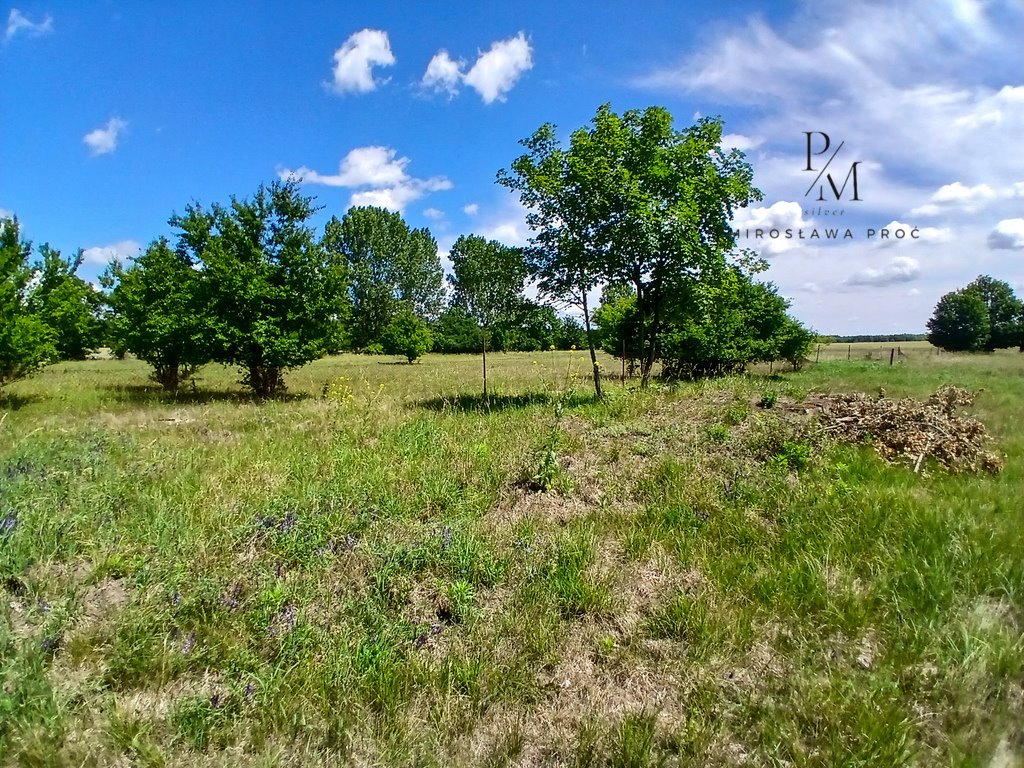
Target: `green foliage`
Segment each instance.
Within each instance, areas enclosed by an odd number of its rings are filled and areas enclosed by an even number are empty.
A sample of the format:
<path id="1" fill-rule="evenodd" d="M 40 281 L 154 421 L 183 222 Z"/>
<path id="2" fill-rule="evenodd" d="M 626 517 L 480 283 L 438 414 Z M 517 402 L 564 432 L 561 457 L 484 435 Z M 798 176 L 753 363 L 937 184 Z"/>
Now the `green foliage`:
<path id="1" fill-rule="evenodd" d="M 204 298 L 201 274 L 186 250 L 173 251 L 165 238 L 153 242 L 129 267 L 114 261 L 108 269 L 104 280 L 113 286 L 108 299 L 113 314 L 108 328 L 113 348 L 125 349 L 154 367 L 153 378 L 171 393 L 192 377 L 199 367 L 213 359 L 212 324 Z"/>
<path id="2" fill-rule="evenodd" d="M 334 216 L 326 226 L 323 243 L 333 262 L 347 269 L 351 307 L 350 344 L 358 350 L 379 341 L 389 322 L 406 305 L 421 319 L 432 321 L 440 315 L 444 300 L 444 280 L 435 240 L 426 228 L 412 230 L 399 214 L 377 207 L 352 207 L 340 221 Z"/>
<path id="3" fill-rule="evenodd" d="M 656 356 L 656 340 L 664 329 L 667 306 L 691 276 L 722 269 L 735 241 L 730 223 L 733 209 L 761 196 L 752 186 L 752 170 L 737 149 L 725 154 L 721 147 L 722 122 L 706 117 L 684 131 L 673 130 L 671 114 L 657 106 L 616 115 L 608 105 L 601 106 L 589 127 L 572 133 L 568 150 L 561 149 L 553 125 L 545 125 L 523 143 L 530 152 L 513 162 L 511 172 L 499 173 L 499 182 L 519 192 L 521 201 L 529 210 L 527 220 L 534 233 L 529 263 L 543 293 L 585 306 L 585 293 L 600 282 L 634 287 L 639 327 L 637 345 L 642 351 L 642 383 L 648 383 Z"/>
<path id="4" fill-rule="evenodd" d="M 397 313 L 383 331 L 381 338 L 381 346 L 386 354 L 401 355 L 406 357 L 409 363 L 413 363 L 432 348 L 432 338 L 430 330 L 426 322 L 414 314 L 410 309 L 406 308 Z"/>
<path id="5" fill-rule="evenodd" d="M 53 331 L 54 344 L 61 359 L 70 360 L 84 360 L 89 352 L 99 346 L 102 340 L 102 327 L 100 315 L 104 297 L 76 273 L 82 259 L 81 251 L 73 261 L 63 259 L 60 252 L 44 244 L 39 248 L 41 260 L 34 268 L 33 285 L 27 296 L 28 310 Z"/>
<path id="6" fill-rule="evenodd" d="M 486 364 L 486 345 L 488 333 L 497 324 L 512 317 L 523 301 L 522 293 L 527 270 L 521 251 L 474 235 L 459 237 L 451 248 L 450 257 L 453 264 L 453 274 L 450 279 L 454 288 L 453 304 L 462 308 L 481 328 L 481 348 L 483 359 L 484 395 L 487 395 Z"/>
<path id="7" fill-rule="evenodd" d="M 639 359 L 642 355 L 640 332 L 635 289 L 626 285 L 606 285 L 602 292 L 600 304 L 594 313 L 593 320 L 598 329 L 597 337 L 599 346 L 607 353 L 620 358 L 624 356 L 630 360 Z"/>
<path id="8" fill-rule="evenodd" d="M 476 321 L 468 315 L 463 308 L 456 306 L 451 306 L 443 312 L 436 322 L 432 326 L 431 333 L 434 340 L 434 351 L 441 353 L 475 353 L 480 351 L 480 328 Z"/>
<path id="9" fill-rule="evenodd" d="M 927 326 L 929 331 L 928 342 L 947 351 L 978 351 L 987 348 L 991 335 L 991 327 L 988 309 L 982 297 L 976 291 L 963 289 L 945 294 L 941 297 Z"/>
<path id="10" fill-rule="evenodd" d="M 1024 336 L 1021 325 L 1022 302 L 1016 298 L 1012 287 L 1007 283 L 982 274 L 965 288 L 975 293 L 980 297 L 986 306 L 989 322 L 989 336 L 984 347 L 986 351 L 1018 346 L 1024 344 Z"/>
<path id="11" fill-rule="evenodd" d="M 242 367 L 244 374 L 243 382 L 259 396 L 270 396 L 284 389 L 283 372 L 324 355 L 337 337 L 336 320 L 345 310 L 343 271 L 306 223 L 315 212 L 311 199 L 300 195 L 295 182 L 275 182 L 268 187 L 261 185 L 252 199 L 233 199 L 228 208 L 216 203 L 208 213 L 197 205 L 189 205 L 184 216 L 174 215 L 169 222 L 180 230 L 178 252 L 183 258 L 202 265 L 202 296 L 210 316 L 213 360 Z"/>
<path id="12" fill-rule="evenodd" d="M 26 303 L 26 286 L 31 275 L 28 260 L 32 245 L 20 239 L 20 231 L 17 219 L 0 219 L 0 387 L 9 382 L 27 375 L 56 358 L 53 331 L 29 313 Z"/>

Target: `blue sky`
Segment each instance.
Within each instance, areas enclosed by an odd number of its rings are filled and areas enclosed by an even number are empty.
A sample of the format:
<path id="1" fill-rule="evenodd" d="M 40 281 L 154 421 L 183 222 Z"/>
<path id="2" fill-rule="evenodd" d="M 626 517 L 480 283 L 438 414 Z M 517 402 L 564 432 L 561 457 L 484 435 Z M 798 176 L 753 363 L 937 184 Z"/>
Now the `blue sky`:
<path id="1" fill-rule="evenodd" d="M 165 221 L 192 200 L 208 203 L 250 194 L 262 182 L 296 173 L 323 207 L 321 221 L 353 204 L 381 204 L 401 211 L 410 225 L 431 227 L 443 256 L 459 234 L 475 233 L 522 245 L 528 236 L 516 198 L 493 183 L 496 172 L 520 153 L 518 141 L 549 120 L 566 133 L 587 123 L 604 101 L 618 111 L 661 104 L 683 128 L 699 115 L 722 115 L 730 143 L 747 152 L 765 200 L 736 217 L 743 244 L 760 249 L 772 265 L 767 275 L 793 303 L 793 313 L 820 331 L 837 333 L 921 331 L 939 295 L 986 272 L 1024 290 L 1024 45 L 1024 7 L 1014 0 L 910 0 L 880 3 L 516 3 L 226 3 L 21 2 L 7 9 L 0 50 L 0 212 L 17 214 L 27 237 L 71 253 L 86 248 L 83 276 L 94 278 L 111 255 L 129 257 L 152 239 L 172 233 Z M 856 160 L 859 201 L 824 188 L 824 203 L 807 186 L 842 141 L 830 171 L 838 188 Z M 827 132 L 831 145 L 806 173 L 806 132 Z M 814 154 L 825 145 L 822 135 L 812 134 Z M 852 236 L 830 241 L 826 227 Z"/>

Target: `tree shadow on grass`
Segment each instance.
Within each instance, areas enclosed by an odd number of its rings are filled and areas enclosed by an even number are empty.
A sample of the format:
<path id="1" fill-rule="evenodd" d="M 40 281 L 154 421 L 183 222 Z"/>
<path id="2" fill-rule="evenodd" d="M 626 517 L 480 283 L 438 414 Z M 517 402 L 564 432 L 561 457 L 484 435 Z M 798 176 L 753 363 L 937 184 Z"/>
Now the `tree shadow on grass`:
<path id="1" fill-rule="evenodd" d="M 490 412 L 530 407 L 536 405 L 552 405 L 559 399 L 556 394 L 545 392 L 526 393 L 505 395 L 490 395 L 485 398 L 482 393 L 437 397 L 413 402 L 414 407 L 441 412 Z M 575 396 L 569 404 L 573 405 L 583 402 Z"/>
<path id="2" fill-rule="evenodd" d="M 21 395 L 9 393 L 0 395 L 0 410 L 5 411 L 17 411 L 32 403 L 42 400 L 43 398 L 33 395 Z"/>
<path id="3" fill-rule="evenodd" d="M 293 402 L 309 399 L 311 395 L 305 392 L 293 393 L 283 393 L 270 398 L 261 398 L 250 392 L 243 391 L 212 390 L 184 388 L 175 393 L 169 393 L 158 386 L 150 385 L 113 385 L 104 388 L 124 402 L 142 405 L 169 404 L 194 405 L 220 402 L 245 403 L 258 403 L 270 401 Z"/>

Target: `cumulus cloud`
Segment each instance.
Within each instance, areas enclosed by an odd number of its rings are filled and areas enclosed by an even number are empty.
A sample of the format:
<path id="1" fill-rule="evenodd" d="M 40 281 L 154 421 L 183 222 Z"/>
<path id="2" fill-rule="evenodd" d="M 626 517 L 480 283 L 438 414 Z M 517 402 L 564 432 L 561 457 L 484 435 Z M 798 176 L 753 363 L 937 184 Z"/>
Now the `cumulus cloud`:
<path id="1" fill-rule="evenodd" d="M 990 185 L 984 183 L 972 186 L 968 186 L 958 181 L 940 187 L 930 198 L 927 203 L 912 210 L 910 215 L 933 216 L 949 210 L 957 210 L 969 213 L 973 213 L 989 202 L 1000 196 Z"/>
<path id="2" fill-rule="evenodd" d="M 743 134 L 768 137 L 768 154 L 781 156 L 790 167 L 800 162 L 802 131 L 825 129 L 844 141 L 850 158 L 878 162 L 882 171 L 874 175 L 874 189 L 864 204 L 881 210 L 879 187 L 942 174 L 970 186 L 984 182 L 995 188 L 1023 178 L 1024 154 L 1001 150 L 1012 146 L 1024 130 L 1024 85 L 1020 81 L 1024 52 L 1014 31 L 1024 23 L 1024 6 L 1008 0 L 972 4 L 972 12 L 965 13 L 966 0 L 904 0 L 898 3 L 865 3 L 853 14 L 840 2 L 808 4 L 787 23 L 769 23 L 757 17 L 709 38 L 705 45 L 674 63 L 655 67 L 633 82 L 643 88 L 699 95 L 720 102 L 760 107 Z M 968 168 L 971 178 L 959 177 Z"/>
<path id="3" fill-rule="evenodd" d="M 866 268 L 855 273 L 842 282 L 844 286 L 852 287 L 873 286 L 884 286 L 911 281 L 917 278 L 920 273 L 920 264 L 915 258 L 903 256 L 893 258 L 886 266 L 878 268 Z"/>
<path id="4" fill-rule="evenodd" d="M 799 238 L 770 237 L 755 238 L 754 232 L 759 229 L 766 233 L 775 230 L 782 232 L 788 229 L 796 232 L 801 229 L 809 230 L 814 226 L 813 222 L 804 218 L 802 206 L 798 203 L 789 201 L 780 201 L 766 207 L 749 206 L 735 210 L 733 218 L 733 229 L 740 231 L 736 243 L 741 247 L 748 247 L 761 250 L 764 255 L 774 255 L 800 246 Z"/>
<path id="5" fill-rule="evenodd" d="M 532 68 L 532 48 L 521 31 L 513 38 L 493 42 L 489 50 L 480 55 L 472 67 L 463 78 L 465 83 L 476 90 L 486 104 L 504 100 L 506 95 L 515 85 L 523 73 Z"/>
<path id="6" fill-rule="evenodd" d="M 95 129 L 87 133 L 83 138 L 83 142 L 88 146 L 90 155 L 97 156 L 111 153 L 116 150 L 120 134 L 127 127 L 128 123 L 119 117 L 112 117 L 104 127 Z"/>
<path id="7" fill-rule="evenodd" d="M 504 40 L 494 41 L 488 51 L 480 53 L 468 72 L 464 72 L 466 61 L 453 59 L 446 49 L 441 49 L 432 57 L 421 80 L 421 86 L 428 90 L 447 93 L 450 98 L 458 94 L 463 83 L 475 89 L 486 104 L 505 100 L 505 96 L 515 85 L 523 73 L 532 68 L 532 48 L 522 32 L 514 37 Z"/>
<path id="8" fill-rule="evenodd" d="M 462 70 L 465 65 L 465 61 L 452 59 L 447 51 L 442 49 L 433 56 L 421 81 L 421 85 L 426 89 L 445 92 L 451 97 L 457 94 L 464 75 Z"/>
<path id="9" fill-rule="evenodd" d="M 104 266 L 114 260 L 121 263 L 131 260 L 140 252 L 141 248 L 138 242 L 131 240 L 125 240 L 110 245 L 89 247 L 83 250 L 83 263 L 89 265 Z"/>
<path id="10" fill-rule="evenodd" d="M 5 42 L 10 40 L 19 34 L 35 37 L 44 35 L 53 31 L 53 17 L 48 14 L 40 21 L 34 22 L 17 8 L 12 8 L 9 13 L 5 33 Z"/>
<path id="11" fill-rule="evenodd" d="M 1010 249 L 1014 250 L 1024 248 L 1024 218 L 1014 218 L 1000 221 L 987 237 L 988 248 L 995 249 Z"/>
<path id="12" fill-rule="evenodd" d="M 373 70 L 374 66 L 392 66 L 396 60 L 392 52 L 387 32 L 382 30 L 364 29 L 351 35 L 334 54 L 333 79 L 329 86 L 338 94 L 353 92 L 364 93 L 375 90 L 381 81 L 374 78 Z"/>
<path id="13" fill-rule="evenodd" d="M 463 212 L 467 215 L 472 216 L 476 216 L 479 212 L 479 205 L 476 203 L 472 203 L 463 207 Z"/>
<path id="14" fill-rule="evenodd" d="M 281 179 L 295 178 L 304 183 L 354 189 L 350 204 L 358 206 L 370 205 L 382 207 L 395 211 L 403 211 L 408 204 L 431 192 L 450 189 L 453 183 L 445 177 L 439 176 L 423 179 L 410 176 L 406 169 L 410 161 L 408 157 L 400 157 L 395 149 L 381 146 L 367 146 L 353 149 L 340 161 L 338 174 L 323 174 L 303 166 L 294 170 L 282 169 L 278 172 Z"/>
<path id="15" fill-rule="evenodd" d="M 436 221 L 443 219 L 445 215 L 443 211 L 434 207 L 430 207 L 423 210 L 423 215 L 429 219 Z"/>

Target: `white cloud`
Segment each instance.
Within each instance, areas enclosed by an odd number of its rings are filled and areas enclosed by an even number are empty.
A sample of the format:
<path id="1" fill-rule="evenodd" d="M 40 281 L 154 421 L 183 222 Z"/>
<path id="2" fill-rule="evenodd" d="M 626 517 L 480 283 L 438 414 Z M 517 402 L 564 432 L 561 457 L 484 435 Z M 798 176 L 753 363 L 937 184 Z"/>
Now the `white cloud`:
<path id="1" fill-rule="evenodd" d="M 466 215 L 471 216 L 476 216 L 479 212 L 479 205 L 476 203 L 472 203 L 463 207 L 463 211 Z"/>
<path id="2" fill-rule="evenodd" d="M 514 219 L 507 219 L 497 221 L 480 229 L 480 235 L 489 240 L 495 240 L 505 245 L 513 247 L 523 247 L 529 244 L 531 233 L 524 220 Z"/>
<path id="3" fill-rule="evenodd" d="M 18 9 L 12 8 L 9 14 L 5 34 L 5 41 L 9 41 L 19 33 L 34 37 L 47 34 L 53 31 L 53 18 L 48 13 L 40 22 L 33 22 Z"/>
<path id="4" fill-rule="evenodd" d="M 119 117 L 112 117 L 104 127 L 92 130 L 83 137 L 83 142 L 89 147 L 90 155 L 97 156 L 112 153 L 117 147 L 120 134 L 127 126 L 127 122 Z"/>
<path id="5" fill-rule="evenodd" d="M 391 50 L 387 32 L 382 30 L 364 29 L 351 35 L 334 54 L 333 82 L 329 85 L 338 94 L 350 92 L 363 93 L 375 90 L 380 82 L 373 77 L 373 66 L 392 66 L 396 60 Z"/>
<path id="6" fill-rule="evenodd" d="M 915 258 L 903 256 L 893 258 L 887 265 L 880 268 L 866 268 L 857 272 L 843 281 L 843 286 L 887 286 L 892 284 L 913 281 L 920 273 L 920 264 Z"/>
<path id="7" fill-rule="evenodd" d="M 453 60 L 445 49 L 441 49 L 431 59 L 421 82 L 422 87 L 432 90 L 446 92 L 451 97 L 458 93 L 460 84 L 464 76 L 462 70 L 466 63 L 461 60 Z"/>
<path id="8" fill-rule="evenodd" d="M 999 196 L 995 189 L 984 183 L 972 186 L 968 186 L 957 181 L 940 187 L 930 198 L 927 203 L 912 210 L 910 215 L 933 216 L 951 210 L 957 210 L 969 213 L 974 212 Z"/>
<path id="9" fill-rule="evenodd" d="M 383 207 L 396 211 L 402 211 L 410 203 L 430 192 L 445 190 L 452 187 L 451 181 L 441 175 L 422 180 L 411 176 L 405 170 L 410 161 L 408 157 L 398 157 L 396 149 L 380 146 L 368 146 L 351 150 L 339 164 L 339 171 L 336 175 L 323 174 L 303 166 L 295 170 L 282 169 L 277 172 L 282 179 L 295 178 L 304 183 L 356 189 L 349 204 L 359 206 L 370 205 Z"/>
<path id="10" fill-rule="evenodd" d="M 423 215 L 429 219 L 436 221 L 443 219 L 445 215 L 443 211 L 439 209 L 432 207 L 423 210 Z"/>
<path id="11" fill-rule="evenodd" d="M 933 244 L 951 242 L 954 238 L 953 230 L 949 228 L 923 227 L 915 227 L 911 225 L 897 220 L 893 220 L 881 228 L 877 229 L 872 238 L 876 247 L 884 248 L 904 243 L 912 244 L 920 242 L 925 242 Z"/>
<path id="12" fill-rule="evenodd" d="M 743 151 L 757 148 L 764 143 L 764 139 L 759 137 L 751 137 L 737 133 L 732 133 L 728 134 L 724 134 L 721 139 L 721 144 L 723 148 L 728 149 L 734 148 Z"/>
<path id="13" fill-rule="evenodd" d="M 1024 218 L 1014 218 L 1000 221 L 988 236 L 987 241 L 990 249 L 1024 249 Z"/>
<path id="14" fill-rule="evenodd" d="M 734 211 L 733 228 L 740 231 L 737 241 L 738 247 L 760 249 L 764 255 L 773 255 L 799 247 L 801 243 L 798 237 L 784 238 L 786 237 L 771 238 L 766 235 L 759 238 L 754 234 L 759 229 L 766 233 L 775 230 L 783 232 L 788 229 L 795 233 L 801 229 L 810 230 L 814 225 L 812 221 L 804 219 L 802 206 L 798 203 L 789 201 L 779 201 L 767 207 L 748 206 Z"/>
<path id="15" fill-rule="evenodd" d="M 89 247 L 83 250 L 83 263 L 88 265 L 105 266 L 113 259 L 121 263 L 133 259 L 140 251 L 140 244 L 132 240 L 125 240 L 110 245 Z"/>
<path id="16" fill-rule="evenodd" d="M 522 74 L 533 67 L 531 46 L 522 32 L 512 38 L 493 42 L 489 50 L 480 55 L 472 67 L 463 78 L 465 83 L 476 90 L 486 104 L 504 100 L 505 96 L 514 86 Z"/>

